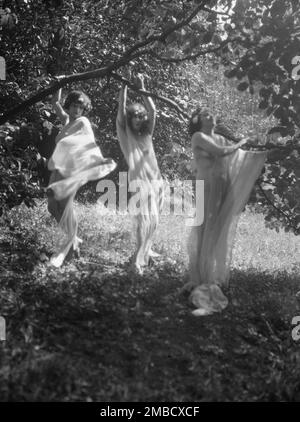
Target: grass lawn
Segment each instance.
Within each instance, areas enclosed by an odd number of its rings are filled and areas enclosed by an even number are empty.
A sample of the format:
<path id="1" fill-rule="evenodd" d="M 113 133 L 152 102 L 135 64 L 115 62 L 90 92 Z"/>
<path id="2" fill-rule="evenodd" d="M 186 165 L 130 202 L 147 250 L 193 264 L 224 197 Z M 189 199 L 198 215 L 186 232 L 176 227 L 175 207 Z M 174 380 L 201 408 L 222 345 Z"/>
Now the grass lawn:
<path id="1" fill-rule="evenodd" d="M 245 211 L 240 220 L 233 254 L 232 273 L 229 287 L 224 291 L 230 301 L 228 308 L 220 314 L 197 318 L 190 313 L 192 309 L 181 289 L 187 278 L 186 238 L 188 233 L 182 216 L 163 217 L 155 241 L 154 249 L 162 254 L 162 259 L 146 271 L 143 277 L 133 276 L 128 269 L 128 261 L 134 250 L 130 218 L 126 215 L 102 215 L 100 207 L 76 205 L 80 218 L 80 235 L 83 240 L 81 258 L 68 263 L 58 270 L 48 265 L 40 259 L 51 254 L 59 233 L 47 212 L 45 202 L 31 211 L 22 206 L 11 211 L 11 228 L 0 224 L 0 315 L 5 316 L 7 327 L 7 340 L 0 343 L 0 401 L 190 401 L 300 401 L 300 342 L 292 339 L 292 318 L 300 313 L 300 305 L 295 294 L 300 290 L 300 238 L 283 231 L 279 233 L 265 228 L 262 215 Z"/>

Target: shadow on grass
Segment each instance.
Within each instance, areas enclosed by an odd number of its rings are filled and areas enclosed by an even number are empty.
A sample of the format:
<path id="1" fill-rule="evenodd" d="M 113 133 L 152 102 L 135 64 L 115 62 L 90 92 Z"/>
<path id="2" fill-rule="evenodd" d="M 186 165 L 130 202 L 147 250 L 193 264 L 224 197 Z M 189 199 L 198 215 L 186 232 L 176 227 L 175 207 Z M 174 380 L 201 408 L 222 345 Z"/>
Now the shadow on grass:
<path id="1" fill-rule="evenodd" d="M 6 237 L 1 237 L 0 242 L 0 249 L 1 265 L 2 271 L 12 268 L 15 272 L 27 273 L 33 270 L 38 262 L 41 254 L 46 252 L 45 248 L 38 251 L 39 246 L 37 245 L 36 233 L 25 232 L 19 229 L 12 228 L 5 230 Z"/>
<path id="2" fill-rule="evenodd" d="M 299 288 L 297 277 L 286 273 L 269 274 L 254 271 L 241 272 L 233 271 L 230 285 L 225 291 L 230 301 L 228 308 L 221 314 L 198 318 L 192 316 L 187 297 L 180 292 L 184 281 L 184 268 L 173 262 L 164 262 L 149 269 L 143 277 L 132 276 L 123 265 L 119 266 L 105 259 L 97 258 L 97 264 L 78 259 L 58 270 L 47 266 L 30 257 L 35 257 L 35 239 L 28 236 L 24 245 L 16 240 L 10 243 L 11 260 L 3 261 L 2 267 L 6 272 L 1 287 L 1 315 L 5 316 L 7 324 L 7 341 L 1 344 L 0 396 L 2 401 L 178 401 L 295 401 L 300 399 L 300 377 L 299 346 L 291 338 L 291 318 L 300 313 L 295 294 Z M 9 245 L 2 244 L 4 252 Z"/>

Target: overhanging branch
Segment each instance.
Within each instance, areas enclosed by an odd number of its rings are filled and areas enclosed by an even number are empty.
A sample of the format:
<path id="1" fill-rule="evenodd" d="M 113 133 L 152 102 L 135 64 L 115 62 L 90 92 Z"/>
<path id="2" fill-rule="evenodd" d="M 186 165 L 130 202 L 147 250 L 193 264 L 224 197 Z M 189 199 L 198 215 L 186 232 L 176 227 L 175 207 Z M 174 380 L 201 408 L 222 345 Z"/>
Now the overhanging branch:
<path id="1" fill-rule="evenodd" d="M 225 12 L 220 11 L 220 10 L 218 11 L 211 9 L 205 6 L 204 5 L 203 10 L 209 13 L 212 13 L 217 15 L 221 15 L 225 16 L 230 17 L 230 14 Z"/>
<path id="2" fill-rule="evenodd" d="M 113 71 L 129 63 L 133 57 L 133 53 L 154 42 L 159 41 L 164 41 L 170 34 L 186 25 L 202 10 L 206 3 L 206 0 L 202 0 L 198 6 L 191 12 L 189 16 L 158 35 L 151 36 L 142 41 L 139 41 L 126 51 L 120 59 L 113 63 L 105 67 L 91 71 L 62 77 L 62 78 L 48 88 L 40 90 L 35 95 L 19 104 L 15 107 L 0 116 L 0 125 L 5 123 L 9 119 L 23 111 L 28 107 L 29 107 L 40 101 L 49 95 L 54 94 L 56 91 L 69 83 L 81 81 L 96 78 L 102 78 L 109 75 Z M 140 56 L 144 53 L 139 53 L 134 56 Z M 177 110 L 181 113 L 183 112 Z M 176 107 L 180 107 L 176 105 Z"/>
<path id="3" fill-rule="evenodd" d="M 58 81 L 53 84 L 48 88 L 39 90 L 36 94 L 2 115 L 0 118 L 0 125 L 5 123 L 8 120 L 14 116 L 40 101 L 49 95 L 53 94 L 60 88 L 70 83 L 80 81 L 86 80 L 94 78 L 102 78 L 110 74 L 113 69 L 118 65 L 113 63 L 113 65 L 87 72 L 74 74 L 66 76 L 62 76 Z"/>
<path id="4" fill-rule="evenodd" d="M 276 210 L 278 214 L 282 215 L 286 220 L 289 227 L 291 227 L 294 231 L 295 234 L 299 234 L 300 233 L 300 229 L 294 225 L 291 219 L 288 214 L 287 214 L 282 210 L 275 205 L 267 195 L 262 187 L 260 183 L 257 183 L 259 189 L 264 197 L 271 206 Z"/>
<path id="5" fill-rule="evenodd" d="M 133 46 L 126 52 L 125 51 L 124 57 L 130 56 L 136 51 L 144 47 L 157 41 L 163 42 L 170 34 L 180 29 L 189 23 L 204 7 L 207 2 L 206 0 L 202 0 L 198 6 L 192 11 L 188 17 L 182 20 L 161 33 L 157 35 L 153 35 L 137 43 Z"/>
<path id="6" fill-rule="evenodd" d="M 221 49 L 226 45 L 229 43 L 234 41 L 234 39 L 230 39 L 222 42 L 219 46 L 197 52 L 197 53 L 178 58 L 173 57 L 167 58 L 169 57 L 164 57 L 150 50 L 146 51 L 145 49 L 144 54 L 148 54 L 157 59 L 161 61 L 172 63 L 179 63 L 185 61 L 193 60 L 201 56 L 219 51 Z"/>
<path id="7" fill-rule="evenodd" d="M 112 72 L 111 75 L 113 78 L 127 85 L 133 90 L 140 94 L 147 96 L 157 99 L 165 103 L 174 109 L 182 116 L 187 119 L 189 119 L 189 116 L 178 104 L 171 100 L 163 96 L 161 96 L 155 93 L 150 92 L 146 90 L 143 90 L 139 89 L 133 84 L 130 81 L 114 72 Z"/>

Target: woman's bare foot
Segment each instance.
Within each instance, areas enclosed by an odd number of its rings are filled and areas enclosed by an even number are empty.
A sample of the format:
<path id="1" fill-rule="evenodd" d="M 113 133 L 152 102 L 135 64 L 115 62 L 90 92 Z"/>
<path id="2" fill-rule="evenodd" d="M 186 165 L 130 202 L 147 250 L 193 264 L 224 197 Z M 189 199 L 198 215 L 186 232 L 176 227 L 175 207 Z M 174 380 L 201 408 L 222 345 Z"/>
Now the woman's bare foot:
<path id="1" fill-rule="evenodd" d="M 151 249 L 150 249 L 149 253 L 149 257 L 154 258 L 160 258 L 161 256 L 162 255 L 156 252 Z"/>
<path id="2" fill-rule="evenodd" d="M 132 263 L 130 267 L 130 272 L 131 272 L 136 275 L 140 275 L 139 276 L 143 275 L 144 269 L 140 265 L 136 263 Z"/>

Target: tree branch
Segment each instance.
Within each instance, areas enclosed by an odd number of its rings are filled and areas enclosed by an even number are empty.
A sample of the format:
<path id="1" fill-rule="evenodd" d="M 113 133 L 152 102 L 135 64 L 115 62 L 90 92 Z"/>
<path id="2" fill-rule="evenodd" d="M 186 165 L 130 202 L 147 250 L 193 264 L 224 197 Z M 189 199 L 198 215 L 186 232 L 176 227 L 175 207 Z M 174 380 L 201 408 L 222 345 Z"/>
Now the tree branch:
<path id="1" fill-rule="evenodd" d="M 280 150 L 284 151 L 288 150 L 292 151 L 295 150 L 299 152 L 300 152 L 300 145 L 277 145 L 272 143 L 268 143 L 264 145 L 249 145 L 250 150 L 254 149 L 257 150 L 262 151 L 269 150 L 267 151 Z"/>
<path id="2" fill-rule="evenodd" d="M 188 17 L 160 34 L 155 36 L 151 36 L 142 41 L 138 42 L 126 51 L 120 59 L 113 63 L 105 67 L 91 71 L 62 77 L 60 80 L 48 88 L 40 90 L 32 97 L 26 100 L 12 109 L 0 116 L 0 125 L 6 122 L 6 121 L 22 111 L 40 101 L 47 96 L 52 94 L 56 91 L 69 83 L 86 80 L 94 78 L 101 78 L 109 75 L 113 71 L 129 63 L 132 59 L 132 54 L 143 47 L 156 41 L 164 41 L 168 35 L 189 23 L 198 13 L 204 7 L 207 0 L 202 0 L 200 4 L 192 11 Z M 174 103 L 173 108 L 177 107 L 179 112 L 180 107 Z"/>
<path id="3" fill-rule="evenodd" d="M 148 54 L 157 59 L 161 61 L 172 63 L 177 63 L 185 61 L 193 60 L 201 56 L 203 56 L 210 53 L 213 53 L 221 49 L 230 42 L 234 41 L 234 39 L 230 39 L 222 42 L 219 46 L 205 50 L 203 50 L 197 53 L 179 58 L 171 58 L 163 57 L 156 53 L 155 53 L 150 50 L 147 53 L 147 50 L 144 50 L 144 53 Z"/>
<path id="4" fill-rule="evenodd" d="M 261 192 L 269 204 L 280 214 L 287 220 L 288 224 L 288 226 L 292 228 L 293 229 L 295 234 L 299 234 L 300 233 L 300 229 L 295 226 L 292 222 L 290 217 L 283 211 L 274 204 L 267 195 L 259 182 L 257 184 Z"/>
<path id="5" fill-rule="evenodd" d="M 130 56 L 137 50 L 157 41 L 163 42 L 161 41 L 163 41 L 172 33 L 186 25 L 198 14 L 200 10 L 203 10 L 203 8 L 207 2 L 207 0 L 202 0 L 198 6 L 191 12 L 189 16 L 171 27 L 164 31 L 160 34 L 158 35 L 154 35 L 149 37 L 144 40 L 137 43 L 133 46 L 126 52 L 124 53 L 124 57 Z"/>
<path id="6" fill-rule="evenodd" d="M 70 83 L 80 81 L 86 80 L 94 78 L 102 78 L 109 75 L 114 69 L 123 66 L 129 59 L 125 60 L 122 58 L 118 61 L 108 66 L 91 71 L 69 75 L 67 76 L 61 76 L 54 84 L 47 88 L 39 90 L 35 95 L 19 104 L 15 107 L 4 113 L 0 117 L 0 125 L 5 123 L 9 119 L 15 115 L 25 110 L 26 108 L 31 106 L 40 101 L 49 95 L 53 94 L 60 88 Z"/>
<path id="7" fill-rule="evenodd" d="M 190 117 L 178 104 L 171 100 L 167 98 L 151 92 L 144 90 L 139 89 L 127 79 L 121 76 L 114 72 L 112 72 L 111 75 L 113 78 L 127 85 L 133 90 L 140 94 L 154 98 L 159 100 L 165 103 L 174 109 L 182 116 L 187 119 L 191 118 Z"/>
<path id="8" fill-rule="evenodd" d="M 205 6 L 204 5 L 203 10 L 209 13 L 213 13 L 217 15 L 222 15 L 230 17 L 230 15 L 228 13 L 220 11 L 217 11 L 209 8 Z"/>

